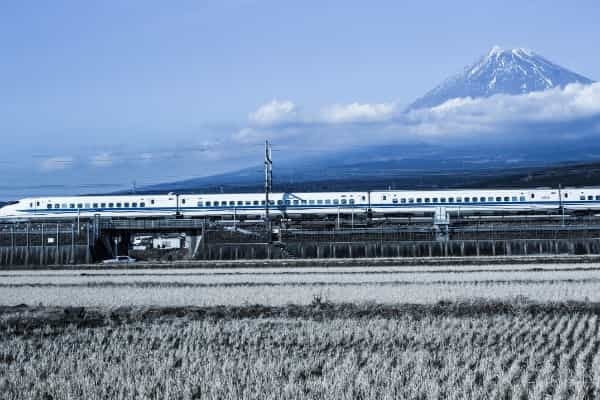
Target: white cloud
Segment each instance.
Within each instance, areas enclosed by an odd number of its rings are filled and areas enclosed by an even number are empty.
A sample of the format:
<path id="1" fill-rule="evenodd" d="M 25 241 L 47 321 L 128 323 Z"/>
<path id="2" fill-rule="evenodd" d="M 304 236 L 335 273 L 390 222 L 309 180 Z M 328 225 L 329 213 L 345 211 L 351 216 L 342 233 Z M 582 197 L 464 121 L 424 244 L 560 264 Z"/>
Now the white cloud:
<path id="1" fill-rule="evenodd" d="M 364 140 L 367 136 L 371 145 L 426 141 L 437 143 L 458 144 L 457 140 L 495 140 L 502 141 L 513 140 L 517 141 L 526 136 L 533 137 L 537 134 L 542 140 L 553 135 L 556 140 L 578 137 L 600 136 L 600 83 L 589 85 L 573 84 L 566 87 L 520 95 L 498 95 L 487 98 L 455 98 L 435 107 L 401 112 L 395 103 L 364 103 L 336 104 L 324 107 L 315 115 L 299 115 L 298 108 L 294 103 L 273 101 L 252 114 L 253 122 L 262 121 L 262 125 L 255 123 L 236 132 L 230 139 L 237 143 L 256 143 L 269 137 L 283 145 L 292 143 L 296 146 L 310 146 L 315 144 L 332 149 L 364 145 Z M 364 124 L 371 121 L 377 124 Z"/>
<path id="2" fill-rule="evenodd" d="M 96 155 L 92 157 L 91 162 L 92 166 L 97 167 L 109 167 L 113 165 L 114 161 L 113 156 L 109 153 L 105 152 Z"/>
<path id="3" fill-rule="evenodd" d="M 417 135 L 436 136 L 468 135 L 478 133 L 499 133 L 515 131 L 514 127 L 539 124 L 544 124 L 548 125 L 566 123 L 595 116 L 600 116 L 600 83 L 590 85 L 572 84 L 562 89 L 556 88 L 544 91 L 520 95 L 498 95 L 487 98 L 459 98 L 453 99 L 433 108 L 410 111 L 403 120 L 410 132 Z"/>
<path id="4" fill-rule="evenodd" d="M 73 157 L 67 156 L 59 156 L 57 157 L 53 157 L 47 158 L 41 161 L 40 166 L 41 170 L 46 171 L 52 171 L 63 170 L 71 167 L 74 161 Z"/>
<path id="5" fill-rule="evenodd" d="M 264 140 L 264 133 L 258 130 L 251 128 L 242 128 L 232 136 L 234 141 L 240 143 L 250 143 L 255 142 L 258 140 Z"/>
<path id="6" fill-rule="evenodd" d="M 261 106 L 256 111 L 249 113 L 249 118 L 251 122 L 261 125 L 266 125 L 285 122 L 290 122 L 296 120 L 298 117 L 298 108 L 294 103 L 288 100 L 284 101 L 279 101 L 275 99 Z"/>
<path id="7" fill-rule="evenodd" d="M 324 108 L 321 113 L 323 122 L 332 123 L 375 122 L 384 121 L 390 119 L 396 110 L 396 105 L 393 103 L 366 104 L 354 103 L 344 105 L 336 104 Z"/>

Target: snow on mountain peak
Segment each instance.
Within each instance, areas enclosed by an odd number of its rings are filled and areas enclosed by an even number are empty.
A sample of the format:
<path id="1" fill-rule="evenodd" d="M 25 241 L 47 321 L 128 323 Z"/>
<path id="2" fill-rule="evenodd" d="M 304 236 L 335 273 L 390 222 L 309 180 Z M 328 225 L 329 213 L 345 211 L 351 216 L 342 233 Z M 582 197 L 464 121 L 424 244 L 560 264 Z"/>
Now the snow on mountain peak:
<path id="1" fill-rule="evenodd" d="M 531 50 L 524 48 L 517 48 L 505 50 L 498 46 L 494 46 L 486 56 L 482 57 L 475 63 L 469 66 L 462 72 L 453 76 L 410 105 L 407 110 L 436 106 L 454 98 L 462 98 L 469 97 L 474 98 L 491 96 L 495 94 L 510 94 L 514 95 L 544 90 L 555 87 L 563 87 L 571 83 L 591 84 L 592 80 L 554 64 Z"/>
<path id="2" fill-rule="evenodd" d="M 492 57 L 497 56 L 503 52 L 504 51 L 500 46 L 496 45 L 492 47 L 492 48 L 488 54 L 488 57 Z"/>

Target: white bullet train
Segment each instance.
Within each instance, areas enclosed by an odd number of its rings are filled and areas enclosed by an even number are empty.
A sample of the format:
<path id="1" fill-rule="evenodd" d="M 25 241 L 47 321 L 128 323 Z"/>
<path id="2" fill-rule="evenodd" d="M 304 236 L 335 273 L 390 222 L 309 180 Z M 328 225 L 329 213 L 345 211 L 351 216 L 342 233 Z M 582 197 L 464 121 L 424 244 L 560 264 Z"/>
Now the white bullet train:
<path id="1" fill-rule="evenodd" d="M 269 201 L 271 215 L 283 215 L 308 214 L 319 215 L 370 212 L 376 214 L 429 215 L 442 208 L 450 214 L 482 214 L 556 211 L 562 206 L 566 211 L 585 212 L 600 212 L 600 188 L 545 189 L 474 189 L 422 191 L 391 190 L 385 191 L 350 192 L 272 193 Z M 231 216 L 244 217 L 259 217 L 265 214 L 265 193 L 233 194 L 169 194 L 160 195 L 147 194 L 25 198 L 0 208 L 0 220 L 34 220 L 105 217 L 141 218 L 182 216 L 187 218 Z"/>

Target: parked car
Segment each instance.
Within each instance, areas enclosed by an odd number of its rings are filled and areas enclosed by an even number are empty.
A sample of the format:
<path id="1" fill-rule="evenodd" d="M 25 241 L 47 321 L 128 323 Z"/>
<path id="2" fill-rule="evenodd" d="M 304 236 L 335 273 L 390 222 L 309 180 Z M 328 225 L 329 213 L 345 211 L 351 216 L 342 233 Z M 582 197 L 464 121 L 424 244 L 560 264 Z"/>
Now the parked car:
<path id="1" fill-rule="evenodd" d="M 104 264 L 126 264 L 135 263 L 136 259 L 133 258 L 128 256 L 119 256 L 113 259 L 108 259 L 103 261 Z"/>

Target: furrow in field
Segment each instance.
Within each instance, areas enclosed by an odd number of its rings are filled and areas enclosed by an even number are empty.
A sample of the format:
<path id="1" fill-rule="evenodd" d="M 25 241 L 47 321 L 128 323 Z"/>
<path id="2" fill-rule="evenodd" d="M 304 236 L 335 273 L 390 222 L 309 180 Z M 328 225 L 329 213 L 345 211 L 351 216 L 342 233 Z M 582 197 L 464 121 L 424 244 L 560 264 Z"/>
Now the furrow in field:
<path id="1" fill-rule="evenodd" d="M 570 384 L 573 393 L 576 398 L 594 398 L 594 389 L 592 379 L 592 371 L 587 369 L 590 365 L 592 357 L 597 345 L 598 322 L 596 315 L 588 315 L 587 320 L 588 326 L 584 336 L 579 340 L 583 340 L 582 350 L 577 354 L 576 361 L 574 368 L 574 374 L 572 374 Z"/>
<path id="2" fill-rule="evenodd" d="M 563 314 L 557 322 L 550 333 L 548 334 L 546 343 L 543 352 L 536 357 L 535 367 L 529 379 L 531 386 L 530 391 L 535 399 L 543 399 L 554 394 L 554 385 L 555 357 L 559 357 L 555 353 L 558 346 L 560 346 L 560 336 L 569 329 L 570 319 L 569 315 Z"/>
<path id="3" fill-rule="evenodd" d="M 568 361 L 569 357 L 568 353 L 571 349 L 572 343 L 572 338 L 575 330 L 579 323 L 579 313 L 575 316 L 571 316 L 567 325 L 567 329 L 558 337 L 559 342 L 552 355 L 552 363 L 554 368 L 552 374 L 552 391 L 553 396 L 563 398 L 568 395 Z"/>
<path id="4" fill-rule="evenodd" d="M 528 388 L 527 376 L 528 378 L 527 369 L 531 358 L 531 354 L 538 350 L 541 344 L 537 341 L 538 337 L 545 327 L 550 318 L 550 314 L 546 313 L 541 316 L 527 316 L 524 332 L 517 340 L 519 344 L 515 350 L 518 356 L 513 362 L 510 368 L 510 383 L 521 388 Z"/>

